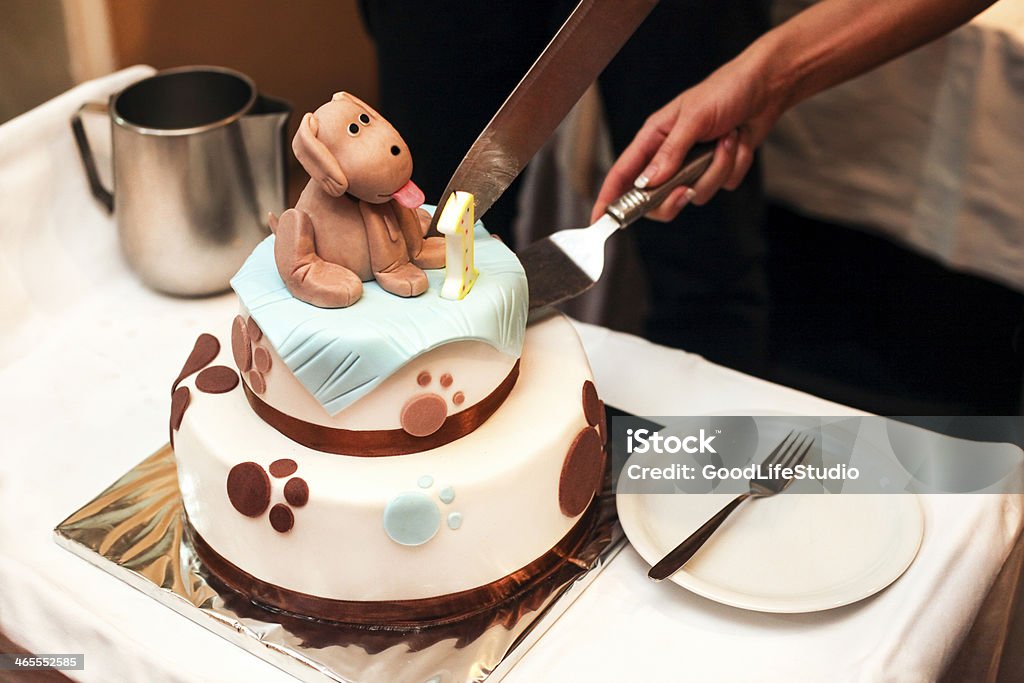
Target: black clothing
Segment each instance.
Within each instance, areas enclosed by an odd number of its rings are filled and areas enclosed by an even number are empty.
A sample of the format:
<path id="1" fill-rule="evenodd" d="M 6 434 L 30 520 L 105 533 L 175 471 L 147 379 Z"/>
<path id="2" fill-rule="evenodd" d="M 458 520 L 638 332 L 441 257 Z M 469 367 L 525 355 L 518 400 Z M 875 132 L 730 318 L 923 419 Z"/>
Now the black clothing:
<path id="1" fill-rule="evenodd" d="M 415 157 L 414 177 L 430 200 L 437 200 L 465 152 L 576 4 L 565 0 L 509 2 L 362 0 L 363 17 L 377 47 L 380 75 L 380 109 L 407 141 Z M 676 221 L 666 224 L 645 221 L 632 228 L 649 279 L 651 309 L 646 334 L 653 341 L 702 354 L 710 360 L 752 372 L 760 372 L 766 348 L 767 292 L 761 224 L 763 197 L 756 166 L 736 192 L 721 192 L 709 205 L 687 207 Z M 621 153 L 649 115 L 742 50 L 770 25 L 766 0 L 662 0 L 598 79 L 615 153 Z M 510 242 L 518 183 L 514 183 L 486 215 L 487 227 Z"/>

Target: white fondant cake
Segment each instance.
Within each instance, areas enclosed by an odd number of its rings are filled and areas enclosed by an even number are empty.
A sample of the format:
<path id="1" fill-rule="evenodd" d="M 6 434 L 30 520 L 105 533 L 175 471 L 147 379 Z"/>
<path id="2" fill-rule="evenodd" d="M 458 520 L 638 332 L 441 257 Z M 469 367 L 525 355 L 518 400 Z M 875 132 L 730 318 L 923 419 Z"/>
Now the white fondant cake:
<path id="1" fill-rule="evenodd" d="M 438 298 L 444 271 L 427 271 L 430 288 L 420 297 L 403 299 L 378 291 L 368 282 L 362 299 L 347 309 L 321 309 L 293 300 L 272 272 L 273 242 L 258 248 L 234 281 L 242 307 L 224 344 L 202 335 L 173 388 L 171 427 L 184 506 L 200 557 L 215 576 L 256 602 L 298 614 L 355 623 L 422 623 L 448 619 L 495 604 L 560 562 L 583 534 L 587 508 L 603 482 L 606 428 L 585 355 L 570 322 L 554 313 L 526 325 L 526 277 L 512 252 L 478 228 L 479 280 L 462 301 Z"/>
<path id="2" fill-rule="evenodd" d="M 318 452 L 282 436 L 252 412 L 240 387 L 218 395 L 195 390 L 193 379 L 181 383 L 192 390 L 192 401 L 174 439 L 183 499 L 192 527 L 224 558 L 261 580 L 291 590 L 332 599 L 363 601 L 406 600 L 444 595 L 482 586 L 515 572 L 545 554 L 567 534 L 580 515 L 566 516 L 559 505 L 559 483 L 564 461 L 577 434 L 587 429 L 580 389 L 590 372 L 574 330 L 562 316 L 553 316 L 528 328 L 518 381 L 501 408 L 474 432 L 443 446 L 418 453 L 386 457 L 353 457 Z M 287 504 L 284 490 L 289 480 L 299 477 L 308 485 L 308 503 L 292 509 L 294 524 L 285 534 L 274 530 L 265 513 L 251 518 L 236 511 L 225 488 L 232 468 L 247 460 L 269 473 L 275 460 L 292 459 L 298 468 L 280 479 L 270 475 L 270 505 Z M 438 366 L 425 356 L 412 373 L 448 368 L 457 383 L 464 370 L 458 364 Z M 422 389 L 413 380 L 391 394 L 397 406 Z M 216 363 L 230 363 L 229 352 L 225 348 Z"/>
<path id="3" fill-rule="evenodd" d="M 380 383 L 419 354 L 458 340 L 478 340 L 508 357 L 517 358 L 521 351 L 528 301 L 526 278 L 517 257 L 502 243 L 490 236 L 481 223 L 476 223 L 476 266 L 482 273 L 469 296 L 457 302 L 440 297 L 445 271 L 441 269 L 425 271 L 429 285 L 425 293 L 410 300 L 387 293 L 375 282 L 365 283 L 362 301 L 348 308 L 322 309 L 293 297 L 280 277 L 274 258 L 275 236 L 258 245 L 231 282 L 244 305 L 293 374 L 329 415 L 334 415 L 373 391 Z"/>

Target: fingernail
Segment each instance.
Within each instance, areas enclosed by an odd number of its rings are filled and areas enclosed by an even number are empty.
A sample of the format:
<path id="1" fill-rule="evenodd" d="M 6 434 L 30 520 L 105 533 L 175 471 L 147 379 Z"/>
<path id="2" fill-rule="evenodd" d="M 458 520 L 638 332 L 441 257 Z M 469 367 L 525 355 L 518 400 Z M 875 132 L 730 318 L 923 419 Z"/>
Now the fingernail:
<path id="1" fill-rule="evenodd" d="M 736 136 L 734 131 L 729 134 L 723 141 L 723 148 L 728 152 L 732 152 L 735 147 L 736 143 Z"/>
<path id="2" fill-rule="evenodd" d="M 641 189 L 647 187 L 650 182 L 650 177 L 656 174 L 657 168 L 652 165 L 647 168 L 634 182 L 634 187 Z"/>
<path id="3" fill-rule="evenodd" d="M 687 189 L 683 194 L 676 202 L 676 209 L 680 210 L 689 204 L 696 194 L 693 189 Z"/>

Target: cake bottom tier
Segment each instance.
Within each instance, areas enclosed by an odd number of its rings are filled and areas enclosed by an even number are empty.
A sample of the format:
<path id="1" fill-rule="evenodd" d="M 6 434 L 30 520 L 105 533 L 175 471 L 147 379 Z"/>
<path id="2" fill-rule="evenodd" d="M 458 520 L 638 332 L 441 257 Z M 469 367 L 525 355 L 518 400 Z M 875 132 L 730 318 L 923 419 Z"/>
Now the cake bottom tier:
<path id="1" fill-rule="evenodd" d="M 231 587 L 264 604 L 300 614 L 356 623 L 380 623 L 442 619 L 477 604 L 485 606 L 551 568 L 586 533 L 585 511 L 603 479 L 606 429 L 584 352 L 569 321 L 556 314 L 528 326 L 518 381 L 498 411 L 472 433 L 444 446 L 409 455 L 365 457 L 332 454 L 309 449 L 280 434 L 253 413 L 239 384 L 224 377 L 214 383 L 202 380 L 205 369 L 180 381 L 171 423 L 183 504 L 202 559 Z M 212 362 L 218 376 L 231 371 L 230 349 L 221 348 Z"/>
<path id="2" fill-rule="evenodd" d="M 434 597 L 409 600 L 367 601 L 330 599 L 289 590 L 260 580 L 219 555 L 191 525 L 187 523 L 187 532 L 193 548 L 207 571 L 228 588 L 242 595 L 255 604 L 294 615 L 356 626 L 386 625 L 392 628 L 414 628 L 452 624 L 476 617 L 538 588 L 564 568 L 592 538 L 599 521 L 595 505 L 590 505 L 568 534 L 544 555 L 517 571 L 489 584 L 458 592 Z"/>

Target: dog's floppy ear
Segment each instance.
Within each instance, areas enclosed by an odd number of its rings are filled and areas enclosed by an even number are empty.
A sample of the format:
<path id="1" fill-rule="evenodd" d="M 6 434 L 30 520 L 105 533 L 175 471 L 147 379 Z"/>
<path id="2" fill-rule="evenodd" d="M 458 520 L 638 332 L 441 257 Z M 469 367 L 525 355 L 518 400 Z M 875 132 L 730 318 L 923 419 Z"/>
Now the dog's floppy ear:
<path id="1" fill-rule="evenodd" d="M 348 181 L 337 159 L 317 137 L 319 122 L 314 114 L 306 113 L 294 138 L 292 146 L 297 159 L 312 178 L 321 184 L 326 193 L 335 197 L 340 197 L 347 191 Z"/>

